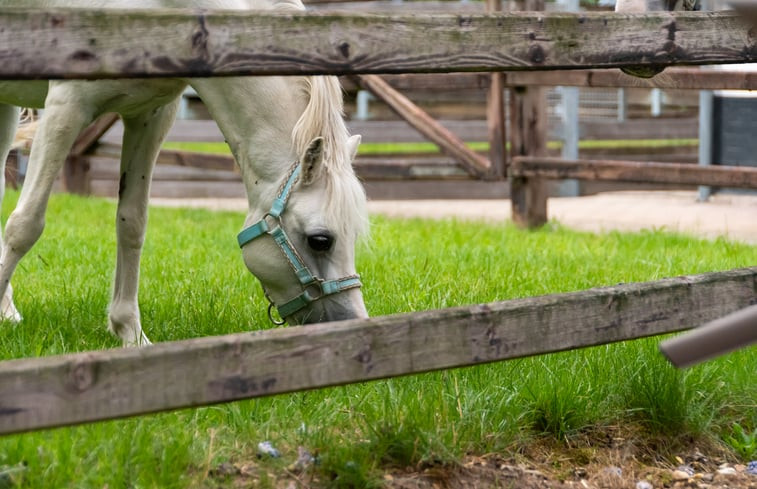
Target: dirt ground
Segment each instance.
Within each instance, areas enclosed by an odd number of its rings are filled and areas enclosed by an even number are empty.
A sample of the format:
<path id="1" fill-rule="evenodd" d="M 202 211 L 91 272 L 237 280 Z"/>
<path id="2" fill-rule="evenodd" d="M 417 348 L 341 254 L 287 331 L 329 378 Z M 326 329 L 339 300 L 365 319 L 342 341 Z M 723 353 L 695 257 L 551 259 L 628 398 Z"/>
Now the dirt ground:
<path id="1" fill-rule="evenodd" d="M 415 467 L 398 468 L 384 467 L 382 487 L 389 489 L 668 489 L 757 489 L 757 475 L 750 474 L 745 465 L 732 462 L 718 445 L 705 446 L 692 440 L 644 440 L 631 436 L 620 436 L 618 428 L 611 428 L 608 432 L 580 437 L 565 443 L 558 443 L 553 440 L 530 443 L 515 455 L 488 454 L 479 456 L 468 456 L 458 463 L 444 463 L 424 462 Z M 335 482 L 311 465 L 300 469 L 291 468 L 261 474 L 265 465 L 258 459 L 239 463 L 224 463 L 210 473 L 210 486 L 220 488 L 257 487 L 262 480 L 276 489 L 328 488 Z"/>
<path id="2" fill-rule="evenodd" d="M 570 228 L 595 232 L 618 230 L 664 229 L 712 239 L 723 236 L 733 240 L 757 243 L 757 195 L 716 195 L 706 202 L 698 202 L 696 192 L 615 192 L 575 198 L 551 198 L 548 204 L 549 217 Z M 399 217 L 452 218 L 494 221 L 510 219 L 510 200 L 414 200 L 410 201 L 369 201 L 370 213 Z M 152 199 L 153 205 L 198 207 L 220 210 L 246 210 L 246 202 L 242 199 Z"/>

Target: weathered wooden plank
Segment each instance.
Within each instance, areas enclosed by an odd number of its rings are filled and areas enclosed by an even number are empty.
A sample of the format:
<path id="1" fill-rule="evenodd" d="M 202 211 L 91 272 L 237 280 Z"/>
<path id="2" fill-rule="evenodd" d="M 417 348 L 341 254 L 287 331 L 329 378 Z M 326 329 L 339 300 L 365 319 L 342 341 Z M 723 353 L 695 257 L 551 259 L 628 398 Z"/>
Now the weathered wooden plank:
<path id="1" fill-rule="evenodd" d="M 547 152 L 546 129 L 547 122 L 545 89 L 541 87 L 521 87 L 512 91 L 510 99 L 511 107 L 510 111 L 511 119 L 511 161 L 518 157 L 545 157 Z M 513 172 L 508 168 L 508 176 L 510 177 L 511 211 L 513 222 L 522 227 L 529 228 L 535 228 L 547 223 L 547 206 L 548 194 L 546 182 L 537 176 L 526 178 Z"/>
<path id="2" fill-rule="evenodd" d="M 211 169 L 194 166 L 184 166 L 169 164 L 156 165 L 151 182 L 162 181 L 215 181 L 242 182 L 241 175 L 237 172 L 225 170 Z M 89 174 L 91 179 L 100 180 L 106 179 L 119 180 L 120 176 L 119 165 L 118 160 L 113 159 L 106 156 L 88 156 L 87 161 L 89 168 Z"/>
<path id="3" fill-rule="evenodd" d="M 644 139 L 696 139 L 698 135 L 698 118 L 647 118 L 645 119 L 629 119 L 621 122 L 611 121 L 584 121 L 579 124 L 579 133 L 582 140 L 596 140 L 609 139 L 621 140 Z M 623 152 L 621 148 L 614 151 Z"/>
<path id="4" fill-rule="evenodd" d="M 360 84 L 382 100 L 410 125 L 439 147 L 443 152 L 459 161 L 472 175 L 482 176 L 489 172 L 491 164 L 486 158 L 469 149 L 461 139 L 443 126 L 402 94 L 392 88 L 377 75 L 362 75 L 357 77 Z"/>
<path id="5" fill-rule="evenodd" d="M 423 74 L 404 74 L 384 75 L 383 77 L 394 89 L 405 91 L 429 91 L 458 92 L 462 90 L 486 90 L 490 85 L 490 79 L 488 74 L 482 73 L 427 73 Z M 339 79 L 346 92 L 355 92 L 359 87 L 352 79 L 352 77 L 344 76 Z"/>
<path id="6" fill-rule="evenodd" d="M 574 86 L 588 88 L 652 88 L 686 90 L 757 90 L 757 73 L 730 69 L 704 70 L 697 67 L 672 67 L 665 70 L 664 75 L 646 79 L 634 77 L 617 70 L 599 69 L 579 69 L 567 71 L 509 71 L 504 74 L 505 85 L 510 87 L 525 86 Z M 480 73 L 429 73 L 424 74 L 407 74 L 385 75 L 384 79 L 395 89 L 406 91 L 440 91 L 481 90 L 486 89 L 491 85 L 488 76 Z M 357 88 L 346 76 L 340 79 L 347 92 Z"/>
<path id="7" fill-rule="evenodd" d="M 546 91 L 544 87 L 517 87 L 510 91 L 510 124 L 511 138 L 510 159 L 517 156 L 529 156 L 538 157 L 547 155 L 547 114 Z M 523 178 L 510 176 L 511 205 L 511 218 L 516 225 L 529 228 L 536 228 L 546 223 L 548 194 L 546 181 L 539 178 Z M 520 10 L 545 10 L 545 0 L 521 0 L 517 5 Z"/>
<path id="8" fill-rule="evenodd" d="M 160 197 L 165 198 L 186 199 L 201 198 L 224 199 L 246 199 L 246 193 L 242 182 L 228 181 L 215 181 L 207 180 L 203 181 L 193 180 L 160 180 L 152 182 L 149 195 L 154 198 Z M 92 179 L 90 185 L 92 195 L 113 198 L 118 196 L 118 179 Z"/>
<path id="9" fill-rule="evenodd" d="M 510 197 L 509 186 L 500 181 L 460 180 L 417 179 L 409 180 L 385 179 L 387 180 L 368 180 L 363 182 L 368 198 L 376 200 L 407 200 L 430 199 L 444 199 L 448 200 L 461 199 L 505 199 Z M 503 214 L 502 219 L 507 218 Z"/>
<path id="10" fill-rule="evenodd" d="M 557 158 L 529 157 L 519 157 L 513 159 L 511 171 L 513 175 L 529 179 L 534 178 L 596 180 L 657 183 L 672 183 L 686 185 L 705 185 L 717 187 L 725 187 L 757 189 L 757 168 L 738 166 L 705 166 L 671 163 L 624 161 L 590 160 L 564 160 Z"/>
<path id="11" fill-rule="evenodd" d="M 643 79 L 627 75 L 621 71 L 596 69 L 592 70 L 580 70 L 557 72 L 509 72 L 505 74 L 505 84 L 509 86 L 568 86 L 604 88 L 653 88 L 683 90 L 722 90 L 726 89 L 741 90 L 757 90 L 757 73 L 732 70 L 704 70 L 696 68 L 669 68 L 664 71 L 664 75 Z M 479 83 L 476 79 L 467 82 L 472 85 Z M 464 84 L 463 80 L 458 80 L 458 84 Z"/>
<path id="12" fill-rule="evenodd" d="M 685 64 L 740 63 L 757 60 L 757 46 L 747 23 L 732 13 L 654 13 L 644 14 L 586 13 L 508 13 L 484 15 L 364 15 L 324 13 L 284 13 L 147 11 L 21 10 L 4 8 L 0 14 L 0 79 L 147 77 L 245 75 L 339 74 L 563 69 Z"/>
<path id="13" fill-rule="evenodd" d="M 305 2 L 309 10 L 313 11 L 324 10 L 332 11 L 336 10 L 366 13 L 378 13 L 395 14 L 400 10 L 404 13 L 410 12 L 421 13 L 445 13 L 478 14 L 484 13 L 485 9 L 480 2 L 442 1 L 431 0 L 413 1 L 403 1 L 401 5 L 388 1 L 377 0 L 369 1 L 338 0 L 334 2 Z"/>
<path id="14" fill-rule="evenodd" d="M 188 340 L 135 349 L 100 351 L 41 358 L 14 360 L 0 363 L 0 434 L 202 405 L 484 363 L 589 346 L 671 332 L 698 325 L 757 302 L 757 267 L 739 270 L 608 287 L 583 291 L 441 310 Z"/>

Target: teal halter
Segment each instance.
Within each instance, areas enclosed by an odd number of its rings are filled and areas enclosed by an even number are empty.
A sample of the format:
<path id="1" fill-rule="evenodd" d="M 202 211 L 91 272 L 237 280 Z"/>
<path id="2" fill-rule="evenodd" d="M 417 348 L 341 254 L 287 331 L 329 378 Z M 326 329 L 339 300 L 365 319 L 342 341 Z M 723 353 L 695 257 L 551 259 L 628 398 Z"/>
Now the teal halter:
<path id="1" fill-rule="evenodd" d="M 286 318 L 306 307 L 313 302 L 327 296 L 335 294 L 349 289 L 362 287 L 358 274 L 332 280 L 325 280 L 314 275 L 299 255 L 289 239 L 281 223 L 281 216 L 285 210 L 290 194 L 299 177 L 301 169 L 301 164 L 296 162 L 268 212 L 262 218 L 239 233 L 237 239 L 240 249 L 252 241 L 264 235 L 270 235 L 282 251 L 292 267 L 295 274 L 302 287 L 302 293 L 281 305 L 275 305 L 266 292 L 266 296 L 270 303 L 268 310 L 269 318 L 276 324 L 284 324 Z M 277 308 L 281 320 L 274 319 L 272 312 L 273 307 Z"/>

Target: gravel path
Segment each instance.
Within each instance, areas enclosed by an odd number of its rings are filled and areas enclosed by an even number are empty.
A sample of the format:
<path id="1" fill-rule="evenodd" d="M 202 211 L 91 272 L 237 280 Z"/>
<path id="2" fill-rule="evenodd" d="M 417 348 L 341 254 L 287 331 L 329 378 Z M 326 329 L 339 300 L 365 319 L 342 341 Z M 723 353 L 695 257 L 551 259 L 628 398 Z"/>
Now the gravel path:
<path id="1" fill-rule="evenodd" d="M 548 201 L 549 216 L 570 228 L 595 232 L 618 230 L 664 229 L 712 239 L 722 236 L 730 239 L 757 244 L 757 195 L 716 195 L 707 202 L 697 202 L 697 192 L 615 192 L 575 198 L 553 198 Z M 369 201 L 370 213 L 398 217 L 451 218 L 470 220 L 496 221 L 510 218 L 510 200 L 416 200 L 412 201 Z M 152 199 L 152 205 L 198 207 L 219 210 L 246 210 L 246 202 L 242 199 Z"/>

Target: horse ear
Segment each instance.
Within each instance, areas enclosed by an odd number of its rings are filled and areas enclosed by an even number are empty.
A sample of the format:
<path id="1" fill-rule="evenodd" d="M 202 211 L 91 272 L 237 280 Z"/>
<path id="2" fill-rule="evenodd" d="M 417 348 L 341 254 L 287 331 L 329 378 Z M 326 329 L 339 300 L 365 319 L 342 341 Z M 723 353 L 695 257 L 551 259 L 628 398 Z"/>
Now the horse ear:
<path id="1" fill-rule="evenodd" d="M 303 185 L 309 185 L 315 181 L 320 173 L 323 159 L 323 143 L 324 141 L 322 137 L 317 137 L 311 141 L 300 160 L 302 165 L 301 181 Z"/>
<path id="2" fill-rule="evenodd" d="M 347 145 L 348 147 L 348 151 L 350 155 L 350 161 L 354 161 L 361 141 L 361 135 L 354 135 L 349 138 Z"/>

